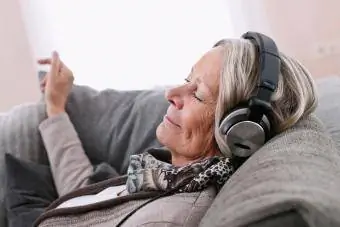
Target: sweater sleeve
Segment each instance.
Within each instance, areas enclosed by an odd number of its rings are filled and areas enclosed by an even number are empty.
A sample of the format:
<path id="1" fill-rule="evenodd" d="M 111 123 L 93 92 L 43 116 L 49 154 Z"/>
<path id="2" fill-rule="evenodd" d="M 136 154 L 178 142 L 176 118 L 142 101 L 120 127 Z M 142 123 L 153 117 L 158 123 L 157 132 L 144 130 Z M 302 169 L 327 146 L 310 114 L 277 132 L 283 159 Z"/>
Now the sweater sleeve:
<path id="1" fill-rule="evenodd" d="M 39 124 L 39 128 L 48 156 L 55 185 L 59 196 L 64 195 L 72 191 L 88 185 L 90 183 L 89 178 L 93 173 L 93 167 L 84 151 L 81 142 L 73 125 L 66 113 L 61 114 L 48 118 Z"/>

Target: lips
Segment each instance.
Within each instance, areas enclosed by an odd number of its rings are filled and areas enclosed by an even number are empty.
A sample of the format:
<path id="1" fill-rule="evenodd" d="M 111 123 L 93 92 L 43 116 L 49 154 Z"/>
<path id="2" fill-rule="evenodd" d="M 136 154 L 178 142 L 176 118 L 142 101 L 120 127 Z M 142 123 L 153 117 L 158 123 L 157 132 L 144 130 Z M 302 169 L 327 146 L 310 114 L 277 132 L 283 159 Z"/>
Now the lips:
<path id="1" fill-rule="evenodd" d="M 168 115 L 164 115 L 166 116 L 164 118 L 172 124 L 178 127 L 181 127 L 173 121 Z"/>

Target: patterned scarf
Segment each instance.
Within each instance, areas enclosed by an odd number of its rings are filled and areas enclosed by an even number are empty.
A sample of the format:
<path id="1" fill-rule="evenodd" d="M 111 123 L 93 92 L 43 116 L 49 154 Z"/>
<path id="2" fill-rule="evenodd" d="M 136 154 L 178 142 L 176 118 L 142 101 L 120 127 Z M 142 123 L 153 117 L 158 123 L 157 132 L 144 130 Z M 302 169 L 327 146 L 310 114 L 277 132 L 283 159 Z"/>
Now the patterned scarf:
<path id="1" fill-rule="evenodd" d="M 126 185 L 129 193 L 133 193 L 141 191 L 168 191 L 173 189 L 180 188 L 179 191 L 184 192 L 191 192 L 200 191 L 210 185 L 215 185 L 218 190 L 222 187 L 232 174 L 234 170 L 229 158 L 215 156 L 183 166 L 177 167 L 167 162 L 158 159 L 147 151 L 138 155 L 132 155 L 130 158 L 130 164 L 128 168 L 128 177 Z"/>

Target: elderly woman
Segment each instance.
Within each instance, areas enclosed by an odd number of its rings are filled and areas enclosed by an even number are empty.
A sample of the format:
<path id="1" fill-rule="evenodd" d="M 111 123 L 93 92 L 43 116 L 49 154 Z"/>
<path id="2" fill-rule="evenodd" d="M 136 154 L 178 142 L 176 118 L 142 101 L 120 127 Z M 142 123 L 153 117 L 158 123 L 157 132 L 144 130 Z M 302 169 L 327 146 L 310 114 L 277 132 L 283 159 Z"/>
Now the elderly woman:
<path id="1" fill-rule="evenodd" d="M 210 199 L 202 201 L 191 218 L 187 218 L 186 226 L 196 226 L 217 193 L 241 162 L 255 151 L 273 136 L 292 126 L 303 117 L 313 111 L 316 106 L 315 88 L 311 77 L 305 68 L 296 60 L 277 51 L 275 43 L 269 38 L 257 33 L 248 33 L 240 39 L 229 39 L 220 41 L 194 65 L 184 84 L 168 90 L 165 95 L 170 104 L 166 113 L 156 132 L 157 138 L 164 147 L 151 149 L 138 155 L 131 156 L 127 175 L 108 180 L 91 186 L 90 177 L 93 173 L 93 168 L 83 149 L 76 132 L 65 110 L 68 95 L 72 87 L 73 77 L 72 73 L 54 52 L 51 59 L 40 59 L 39 64 L 50 64 L 51 68 L 42 86 L 45 96 L 48 118 L 40 124 L 40 130 L 48 155 L 56 187 L 60 196 L 37 221 L 36 225 L 47 226 L 71 225 L 81 220 L 80 215 L 103 209 L 117 209 L 112 213 L 108 212 L 101 216 L 87 216 L 87 220 L 91 219 L 101 220 L 105 217 L 101 224 L 114 225 L 128 224 L 134 226 L 144 223 L 157 223 L 158 217 L 147 216 L 155 210 L 164 210 L 169 213 L 179 215 L 188 207 L 172 207 L 166 203 L 158 203 L 163 197 L 174 198 L 179 194 L 186 194 L 181 198 L 199 197 L 198 192 L 206 192 Z"/>

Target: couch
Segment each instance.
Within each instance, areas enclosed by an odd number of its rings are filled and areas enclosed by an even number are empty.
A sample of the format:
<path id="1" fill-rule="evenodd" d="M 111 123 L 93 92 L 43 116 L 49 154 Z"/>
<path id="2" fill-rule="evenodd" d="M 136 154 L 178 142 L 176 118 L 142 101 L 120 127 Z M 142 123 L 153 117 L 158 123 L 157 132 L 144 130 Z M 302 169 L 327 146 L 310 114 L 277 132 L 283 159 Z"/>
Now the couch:
<path id="1" fill-rule="evenodd" d="M 243 164 L 224 186 L 200 222 L 200 226 L 321 226 L 340 226 L 340 124 L 337 119 L 340 114 L 340 77 L 332 76 L 317 81 L 320 102 L 315 114 L 302 119 L 297 125 L 272 139 Z M 96 169 L 106 168 L 110 164 L 120 175 L 126 172 L 129 155 L 140 152 L 149 147 L 160 145 L 155 138 L 155 130 L 165 112 L 168 105 L 161 90 L 120 91 L 112 90 L 97 91 L 88 87 L 74 85 L 66 109 L 78 133 L 87 154 Z M 15 107 L 8 112 L 0 116 L 0 227 L 20 225 L 19 219 L 30 222 L 29 217 L 39 214 L 56 195 L 51 177 L 48 171 L 48 160 L 37 127 L 46 116 L 44 110 L 45 104 L 41 101 L 36 103 L 23 104 Z M 29 179 L 18 180 L 26 174 L 19 174 L 20 165 L 13 167 L 6 167 L 5 152 L 21 160 L 28 161 L 22 165 L 32 174 L 29 176 L 41 179 L 32 185 Z M 31 187 L 29 199 L 21 197 L 23 188 L 27 186 Z M 11 190 L 15 191 L 15 201 L 8 202 L 5 197 Z M 48 194 L 44 199 L 33 200 L 38 192 Z M 32 192 L 34 187 L 39 189 Z M 98 176 L 99 179 L 106 176 Z"/>

